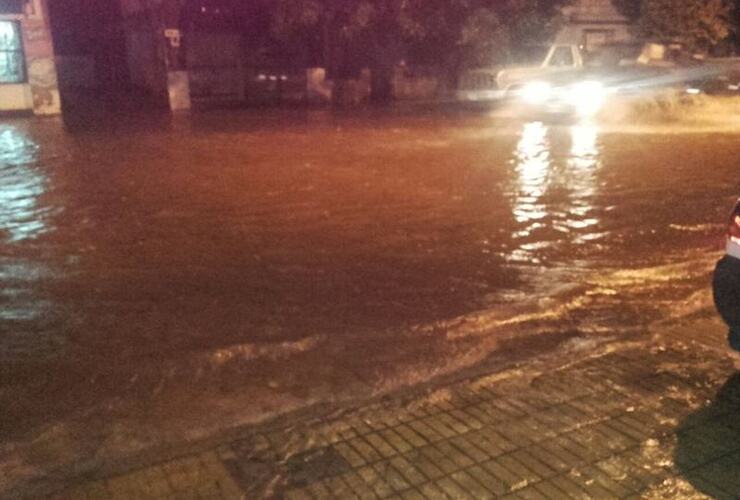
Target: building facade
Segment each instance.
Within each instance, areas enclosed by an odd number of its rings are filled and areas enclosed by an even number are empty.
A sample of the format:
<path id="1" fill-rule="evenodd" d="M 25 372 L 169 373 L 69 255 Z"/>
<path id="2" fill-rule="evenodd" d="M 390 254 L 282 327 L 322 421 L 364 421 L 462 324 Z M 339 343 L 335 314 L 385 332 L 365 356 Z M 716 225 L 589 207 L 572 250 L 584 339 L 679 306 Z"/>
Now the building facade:
<path id="1" fill-rule="evenodd" d="M 52 115 L 60 113 L 61 108 L 57 74 L 46 0 L 0 0 L 0 111 L 27 111 L 39 115 Z"/>
<path id="2" fill-rule="evenodd" d="M 610 0 L 575 0 L 572 4 L 565 8 L 563 12 L 566 18 L 566 24 L 558 36 L 558 41 L 564 43 L 576 43 L 580 45 L 587 51 L 597 50 L 599 46 L 617 43 L 623 43 L 632 41 L 631 27 L 629 21 L 619 13 Z"/>

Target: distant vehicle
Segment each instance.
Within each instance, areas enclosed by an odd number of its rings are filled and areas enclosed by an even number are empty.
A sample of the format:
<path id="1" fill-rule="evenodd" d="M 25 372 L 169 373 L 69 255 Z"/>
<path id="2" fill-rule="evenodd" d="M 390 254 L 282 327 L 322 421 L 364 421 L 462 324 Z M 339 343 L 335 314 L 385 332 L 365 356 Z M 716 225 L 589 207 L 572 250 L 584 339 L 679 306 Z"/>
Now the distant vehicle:
<path id="1" fill-rule="evenodd" d="M 251 104 L 258 105 L 288 103 L 300 103 L 305 99 L 306 79 L 305 72 L 263 68 L 250 74 L 245 83 L 246 100 Z"/>
<path id="2" fill-rule="evenodd" d="M 740 96 L 740 71 L 732 69 L 728 71 L 723 70 L 719 65 L 714 65 L 715 71 L 709 74 L 690 81 L 686 82 L 685 87 L 685 92 L 689 94 L 701 94 L 723 96 Z"/>
<path id="3" fill-rule="evenodd" d="M 713 287 L 715 304 L 719 313 L 730 329 L 728 339 L 731 347 L 740 353 L 740 198 L 731 214 L 727 229 L 726 254 L 718 263 L 714 272 Z"/>
<path id="4" fill-rule="evenodd" d="M 643 44 L 623 43 L 602 46 L 597 50 L 585 54 L 577 44 L 557 44 L 547 47 L 537 46 L 529 47 L 516 58 L 518 64 L 500 68 L 481 68 L 468 71 L 462 76 L 456 98 L 463 102 L 493 102 L 503 100 L 518 102 L 539 113 L 573 113 L 583 116 L 595 114 L 612 94 L 637 95 L 668 89 L 689 94 L 740 94 L 740 77 L 724 72 L 722 65 L 702 62 L 673 47 L 652 43 Z"/>
<path id="5" fill-rule="evenodd" d="M 462 76 L 457 95 L 458 100 L 465 101 L 488 101 L 511 97 L 524 86 L 533 81 L 545 80 L 555 76 L 567 75 L 581 70 L 584 66 L 580 48 L 573 44 L 556 44 L 551 46 L 535 46 L 525 47 L 515 58 L 516 64 L 500 68 L 481 68 L 468 71 Z"/>

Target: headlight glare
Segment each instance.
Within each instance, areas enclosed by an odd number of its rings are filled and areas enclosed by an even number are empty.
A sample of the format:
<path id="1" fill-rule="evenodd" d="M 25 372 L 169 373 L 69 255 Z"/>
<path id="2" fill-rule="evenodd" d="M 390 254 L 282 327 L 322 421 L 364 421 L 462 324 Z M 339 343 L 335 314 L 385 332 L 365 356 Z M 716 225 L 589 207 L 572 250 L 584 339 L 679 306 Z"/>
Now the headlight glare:
<path id="1" fill-rule="evenodd" d="M 568 93 L 568 100 L 580 116 L 592 116 L 599 112 L 605 102 L 607 94 L 607 90 L 600 82 L 594 81 L 586 81 L 575 84 L 571 87 Z"/>
<path id="2" fill-rule="evenodd" d="M 546 82 L 531 82 L 524 86 L 521 92 L 521 96 L 524 101 L 530 104 L 542 104 L 551 98 L 553 91 L 552 86 Z"/>

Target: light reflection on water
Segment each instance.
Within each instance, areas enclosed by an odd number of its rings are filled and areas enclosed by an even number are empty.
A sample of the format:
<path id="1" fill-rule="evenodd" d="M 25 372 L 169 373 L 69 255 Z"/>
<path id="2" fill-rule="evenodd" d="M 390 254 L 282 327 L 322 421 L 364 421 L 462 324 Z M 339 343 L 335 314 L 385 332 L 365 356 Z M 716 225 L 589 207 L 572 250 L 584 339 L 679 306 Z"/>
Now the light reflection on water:
<path id="1" fill-rule="evenodd" d="M 518 180 L 518 191 L 514 209 L 514 216 L 518 222 L 530 224 L 530 230 L 532 221 L 536 221 L 545 217 L 544 206 L 538 202 L 545 193 L 551 163 L 550 148 L 547 135 L 548 129 L 542 122 L 533 122 L 525 125 L 516 150 L 516 156 Z"/>
<path id="2" fill-rule="evenodd" d="M 13 247 L 35 239 L 53 228 L 49 217 L 61 210 L 44 203 L 42 199 L 49 189 L 51 182 L 39 163 L 39 146 L 23 131 L 12 125 L 0 125 L 0 250 L 4 251 L 0 258 L 0 281 L 2 287 L 0 301 L 0 363 L 29 359 L 39 360 L 57 353 L 61 344 L 59 332 L 52 328 L 57 318 L 58 304 L 45 295 L 42 285 L 52 278 L 54 271 L 48 263 L 38 259 L 19 257 Z"/>
<path id="3" fill-rule="evenodd" d="M 594 197 L 598 194 L 596 175 L 601 165 L 599 146 L 599 130 L 595 125 L 587 123 L 576 124 L 568 129 L 569 150 L 562 150 L 556 137 L 550 137 L 557 133 L 542 122 L 531 122 L 524 125 L 514 153 L 515 181 L 513 201 L 513 212 L 515 219 L 521 226 L 514 236 L 520 241 L 509 260 L 536 263 L 542 262 L 536 252 L 547 250 L 556 242 L 569 241 L 573 243 L 580 243 L 599 237 L 593 233 L 583 234 L 600 222 L 594 214 Z M 539 232 L 536 241 L 531 241 L 535 232 Z M 557 231 L 555 238 L 549 231 Z"/>
<path id="4" fill-rule="evenodd" d="M 591 124 L 578 124 L 570 128 L 571 144 L 570 156 L 567 169 L 568 173 L 569 198 L 571 205 L 569 209 L 568 217 L 564 222 L 565 227 L 575 229 L 584 229 L 598 224 L 598 218 L 591 216 L 594 210 L 593 202 L 597 192 L 597 183 L 595 175 L 601 164 L 598 146 L 598 128 Z"/>
<path id="5" fill-rule="evenodd" d="M 46 220 L 49 214 L 49 209 L 40 207 L 39 198 L 45 193 L 48 179 L 34 167 L 37 159 L 38 146 L 30 138 L 13 126 L 0 128 L 0 238 L 10 243 L 14 243 L 34 238 L 49 230 Z"/>

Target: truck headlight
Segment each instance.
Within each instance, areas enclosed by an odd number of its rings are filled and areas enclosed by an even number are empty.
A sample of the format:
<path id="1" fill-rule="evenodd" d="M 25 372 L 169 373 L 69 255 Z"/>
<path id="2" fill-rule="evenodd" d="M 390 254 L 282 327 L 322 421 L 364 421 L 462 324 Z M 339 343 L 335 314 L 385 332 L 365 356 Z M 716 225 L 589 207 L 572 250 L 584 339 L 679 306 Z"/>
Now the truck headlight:
<path id="1" fill-rule="evenodd" d="M 526 102 L 530 104 L 542 104 L 551 98 L 553 93 L 552 87 L 549 83 L 537 81 L 529 83 L 522 88 L 521 93 L 521 98 Z"/>
<path id="2" fill-rule="evenodd" d="M 594 81 L 585 81 L 573 85 L 569 90 L 567 98 L 569 102 L 580 116 L 592 116 L 599 112 L 605 102 L 607 95 L 607 90 L 600 82 Z"/>

